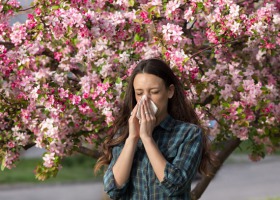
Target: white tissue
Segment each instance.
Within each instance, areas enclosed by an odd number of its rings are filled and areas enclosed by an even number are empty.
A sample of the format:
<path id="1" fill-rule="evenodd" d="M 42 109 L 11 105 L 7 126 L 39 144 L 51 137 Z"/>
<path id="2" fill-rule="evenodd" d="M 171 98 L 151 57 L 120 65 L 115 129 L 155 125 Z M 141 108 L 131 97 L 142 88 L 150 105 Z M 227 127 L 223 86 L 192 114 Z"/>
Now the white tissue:
<path id="1" fill-rule="evenodd" d="M 141 119 L 141 107 L 143 103 L 144 99 L 148 98 L 147 97 L 146 95 L 143 95 L 139 103 L 137 111 L 136 116 L 140 121 Z M 154 102 L 151 100 L 149 100 L 150 104 L 150 108 L 153 113 L 151 113 L 155 115 L 158 109 Z"/>

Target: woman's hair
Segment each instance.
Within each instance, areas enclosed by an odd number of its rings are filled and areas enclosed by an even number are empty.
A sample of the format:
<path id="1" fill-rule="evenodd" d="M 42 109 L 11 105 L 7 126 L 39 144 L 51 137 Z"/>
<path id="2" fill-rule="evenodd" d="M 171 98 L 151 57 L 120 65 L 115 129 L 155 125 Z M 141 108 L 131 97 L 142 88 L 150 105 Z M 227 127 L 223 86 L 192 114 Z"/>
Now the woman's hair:
<path id="1" fill-rule="evenodd" d="M 154 75 L 161 78 L 164 81 L 166 88 L 173 84 L 174 86 L 174 94 L 172 98 L 168 100 L 168 113 L 175 119 L 194 124 L 199 125 L 199 121 L 197 116 L 192 105 L 186 96 L 184 90 L 183 86 L 179 80 L 175 75 L 167 63 L 159 59 L 152 58 L 139 62 L 135 69 L 133 71 L 128 84 L 125 95 L 124 101 L 120 110 L 119 114 L 114 122 L 114 126 L 112 130 L 112 134 L 109 133 L 102 146 L 103 152 L 102 150 L 103 155 L 99 158 L 95 167 L 95 173 L 103 166 L 109 164 L 112 158 L 112 148 L 117 145 L 124 142 L 128 136 L 129 133 L 128 128 L 128 122 L 130 114 L 137 103 L 135 96 L 135 93 L 133 85 L 134 80 L 137 74 L 141 73 L 145 73 Z M 212 163 L 214 159 L 214 155 L 212 155 L 208 145 L 207 136 L 204 132 L 203 137 L 203 141 L 202 160 L 200 164 L 199 171 L 204 174 L 208 175 L 207 168 L 207 163 Z"/>

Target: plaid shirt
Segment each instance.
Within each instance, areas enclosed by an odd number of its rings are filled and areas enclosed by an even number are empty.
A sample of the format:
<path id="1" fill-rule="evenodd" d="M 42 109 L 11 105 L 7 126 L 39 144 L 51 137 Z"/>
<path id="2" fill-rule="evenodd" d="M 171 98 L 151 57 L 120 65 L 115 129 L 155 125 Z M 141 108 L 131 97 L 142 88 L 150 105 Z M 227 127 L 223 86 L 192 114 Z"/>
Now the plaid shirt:
<path id="1" fill-rule="evenodd" d="M 164 179 L 161 183 L 157 178 L 152 167 L 141 140 L 138 141 L 137 148 L 134 157 L 130 178 L 121 188 L 117 188 L 116 186 L 112 169 L 122 150 L 124 144 L 119 145 L 114 147 L 112 151 L 113 157 L 109 166 L 104 176 L 104 188 L 108 195 L 113 199 L 127 199 L 148 200 L 152 199 L 157 200 L 163 199 L 166 200 L 170 199 L 177 200 L 190 200 L 191 183 L 193 178 L 197 171 L 201 159 L 202 143 L 202 131 L 198 126 L 173 119 L 169 114 L 153 131 L 153 137 L 161 152 L 167 161 L 167 162 L 164 172 Z"/>

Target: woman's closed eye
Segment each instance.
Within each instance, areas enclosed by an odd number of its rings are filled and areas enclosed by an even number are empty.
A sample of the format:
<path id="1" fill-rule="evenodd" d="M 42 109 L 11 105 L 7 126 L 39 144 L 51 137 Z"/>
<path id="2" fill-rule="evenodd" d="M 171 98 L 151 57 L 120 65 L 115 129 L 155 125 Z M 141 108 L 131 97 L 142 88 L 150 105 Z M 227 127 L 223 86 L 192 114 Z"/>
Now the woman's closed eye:
<path id="1" fill-rule="evenodd" d="M 158 91 L 151 91 L 151 94 L 158 94 L 160 92 Z"/>

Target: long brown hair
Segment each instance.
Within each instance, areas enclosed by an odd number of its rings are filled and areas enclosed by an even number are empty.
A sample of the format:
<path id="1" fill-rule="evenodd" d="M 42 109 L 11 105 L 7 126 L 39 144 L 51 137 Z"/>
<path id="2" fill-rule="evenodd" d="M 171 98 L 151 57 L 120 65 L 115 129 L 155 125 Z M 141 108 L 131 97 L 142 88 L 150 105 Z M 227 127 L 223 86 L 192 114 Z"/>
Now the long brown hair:
<path id="1" fill-rule="evenodd" d="M 175 119 L 199 125 L 198 117 L 193 108 L 192 105 L 185 95 L 183 86 L 179 80 L 175 75 L 167 63 L 159 59 L 152 58 L 139 62 L 135 69 L 133 71 L 128 84 L 126 91 L 124 100 L 120 111 L 114 123 L 114 127 L 111 134 L 108 135 L 102 146 L 103 151 L 101 157 L 99 158 L 95 167 L 95 173 L 103 166 L 109 164 L 112 158 L 112 148 L 117 145 L 124 142 L 128 135 L 128 122 L 131 112 L 137 103 L 134 89 L 133 84 L 135 76 L 140 73 L 146 73 L 154 75 L 159 77 L 164 80 L 165 86 L 168 87 L 172 84 L 174 85 L 174 94 L 172 98 L 168 102 L 168 113 Z M 199 171 L 204 174 L 208 174 L 207 169 L 207 163 L 211 163 L 213 159 L 207 140 L 206 134 L 204 132 L 203 137 L 203 141 L 202 160 L 200 164 Z M 121 132 L 118 130 L 122 130 Z"/>

